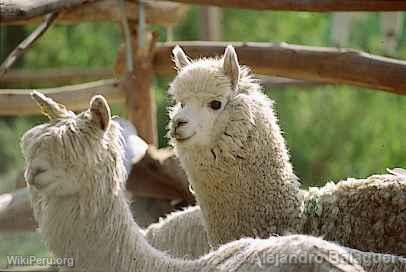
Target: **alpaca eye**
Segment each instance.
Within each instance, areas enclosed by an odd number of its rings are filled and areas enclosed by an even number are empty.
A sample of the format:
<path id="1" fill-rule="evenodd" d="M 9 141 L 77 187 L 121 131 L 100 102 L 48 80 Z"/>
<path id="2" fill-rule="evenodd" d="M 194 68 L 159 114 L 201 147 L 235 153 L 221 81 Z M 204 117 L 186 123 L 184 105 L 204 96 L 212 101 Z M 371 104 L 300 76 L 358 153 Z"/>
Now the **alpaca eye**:
<path id="1" fill-rule="evenodd" d="M 184 103 L 180 103 L 181 108 L 184 108 Z"/>
<path id="2" fill-rule="evenodd" d="M 221 108 L 222 104 L 222 102 L 217 100 L 214 100 L 209 103 L 209 107 L 214 110 L 219 110 Z"/>
<path id="3" fill-rule="evenodd" d="M 37 169 L 36 167 L 33 171 L 33 177 L 35 177 L 47 171 L 47 169 L 39 167 Z"/>

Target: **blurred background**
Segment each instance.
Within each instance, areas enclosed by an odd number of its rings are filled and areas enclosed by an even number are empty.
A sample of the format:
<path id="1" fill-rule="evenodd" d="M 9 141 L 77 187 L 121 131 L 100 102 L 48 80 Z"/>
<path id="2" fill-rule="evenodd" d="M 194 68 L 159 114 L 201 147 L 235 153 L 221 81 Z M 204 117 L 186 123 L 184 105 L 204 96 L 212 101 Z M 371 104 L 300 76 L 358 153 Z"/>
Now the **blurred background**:
<path id="1" fill-rule="evenodd" d="M 276 87 L 264 90 L 275 102 L 275 108 L 290 151 L 295 170 L 305 187 L 322 185 L 328 181 L 337 181 L 351 177 L 361 178 L 373 174 L 384 173 L 386 168 L 406 167 L 406 97 L 356 87 L 339 85 L 306 84 L 306 85 Z M 332 13 L 282 12 L 262 12 L 232 9 L 221 9 L 192 7 L 182 21 L 170 31 L 162 27 L 148 26 L 159 32 L 159 41 L 167 41 L 169 37 L 175 41 L 209 40 L 264 42 L 284 42 L 303 45 L 349 47 L 379 55 L 387 55 L 401 59 L 406 59 L 406 18 L 400 13 L 395 31 L 385 32 L 381 13 L 347 13 L 341 18 Z M 118 25 L 111 23 L 84 23 L 70 26 L 54 25 L 21 59 L 14 68 L 34 69 L 66 67 L 73 69 L 98 68 L 110 68 L 114 66 L 117 50 L 123 39 Z M 25 131 L 46 120 L 39 116 L 24 117 L 0 117 L 0 193 L 14 191 L 17 178 L 24 166 L 19 145 L 20 138 Z M 2 256 L 10 254 L 35 254 L 41 257 L 48 253 L 36 233 L 23 234 L 0 234 L 0 266 L 5 260 Z M 156 77 L 153 82 L 156 97 L 160 147 L 167 146 L 166 127 L 168 122 L 167 107 L 170 102 L 166 93 L 171 78 Z M 1 26 L 0 31 L 0 63 L 4 60 L 11 50 L 32 31 L 35 27 L 12 26 Z M 0 81 L 0 88 L 35 88 L 56 87 L 51 83 L 47 84 L 5 83 Z M 123 105 L 113 105 L 113 113 L 126 117 Z M 348 23 L 347 32 L 339 28 Z"/>

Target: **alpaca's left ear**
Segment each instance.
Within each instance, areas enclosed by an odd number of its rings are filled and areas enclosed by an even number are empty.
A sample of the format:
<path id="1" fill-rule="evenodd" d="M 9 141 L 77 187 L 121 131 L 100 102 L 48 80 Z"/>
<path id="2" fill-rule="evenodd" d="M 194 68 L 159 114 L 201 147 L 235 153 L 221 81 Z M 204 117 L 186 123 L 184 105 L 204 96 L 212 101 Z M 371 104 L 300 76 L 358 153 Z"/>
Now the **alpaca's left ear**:
<path id="1" fill-rule="evenodd" d="M 230 78 L 233 90 L 235 90 L 238 84 L 240 76 L 240 69 L 238 61 L 237 55 L 233 46 L 229 45 L 228 45 L 225 51 L 223 58 L 223 65 L 224 73 Z"/>
<path id="2" fill-rule="evenodd" d="M 105 131 L 108 127 L 110 123 L 111 119 L 111 112 L 106 100 L 103 96 L 99 95 L 95 95 L 92 99 L 90 103 L 90 109 L 89 107 L 91 121 L 97 126 L 101 129 Z"/>
<path id="3" fill-rule="evenodd" d="M 174 49 L 172 50 L 173 56 L 173 60 L 175 64 L 178 71 L 183 70 L 181 69 L 191 63 L 189 59 L 180 46 L 176 45 Z"/>
<path id="4" fill-rule="evenodd" d="M 41 110 L 41 112 L 45 115 L 51 120 L 62 118 L 66 118 L 73 117 L 75 116 L 73 112 L 67 110 L 64 105 L 58 103 L 49 97 L 48 97 L 43 94 L 36 91 L 31 92 L 31 96 L 36 102 L 39 106 Z"/>

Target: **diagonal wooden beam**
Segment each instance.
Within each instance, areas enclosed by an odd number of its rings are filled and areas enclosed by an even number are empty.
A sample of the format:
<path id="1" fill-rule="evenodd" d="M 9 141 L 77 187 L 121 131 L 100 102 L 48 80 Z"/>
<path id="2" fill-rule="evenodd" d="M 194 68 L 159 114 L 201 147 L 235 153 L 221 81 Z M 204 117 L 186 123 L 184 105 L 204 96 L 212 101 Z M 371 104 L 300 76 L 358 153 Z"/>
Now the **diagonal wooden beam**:
<path id="1" fill-rule="evenodd" d="M 244 9 L 267 10 L 299 11 L 325 12 L 338 11 L 402 11 L 406 10 L 406 1 L 402 0 L 230 0 L 226 1 L 222 0 L 168 0 L 174 2 L 179 2 L 189 4 L 206 5 L 217 6 L 227 8 L 240 8 Z"/>
<path id="2" fill-rule="evenodd" d="M 30 48 L 31 48 L 35 41 L 39 39 L 48 29 L 52 24 L 57 17 L 59 13 L 52 13 L 45 16 L 45 18 L 41 24 L 25 39 L 13 50 L 0 67 L 0 77 L 2 77 L 19 58 Z"/>

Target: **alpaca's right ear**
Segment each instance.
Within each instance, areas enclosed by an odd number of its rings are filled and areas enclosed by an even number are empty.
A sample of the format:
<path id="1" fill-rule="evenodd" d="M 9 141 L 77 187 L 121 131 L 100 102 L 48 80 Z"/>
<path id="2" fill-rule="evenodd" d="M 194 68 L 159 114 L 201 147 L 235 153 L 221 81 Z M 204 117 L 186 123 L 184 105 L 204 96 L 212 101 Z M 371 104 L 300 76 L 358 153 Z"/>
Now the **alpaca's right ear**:
<path id="1" fill-rule="evenodd" d="M 238 60 L 237 55 L 233 46 L 229 45 L 226 48 L 223 58 L 223 65 L 224 73 L 230 78 L 232 87 L 235 90 L 237 88 L 240 76 L 240 68 Z"/>
<path id="2" fill-rule="evenodd" d="M 111 120 L 111 112 L 106 100 L 103 96 L 99 95 L 95 95 L 92 99 L 90 103 L 90 109 L 89 107 L 90 117 L 91 121 L 98 127 L 103 130 L 106 131 L 110 124 Z"/>
<path id="3" fill-rule="evenodd" d="M 172 50 L 173 56 L 173 60 L 178 70 L 179 71 L 183 68 L 189 64 L 190 64 L 190 60 L 181 48 L 180 46 L 176 45 L 174 49 Z"/>

